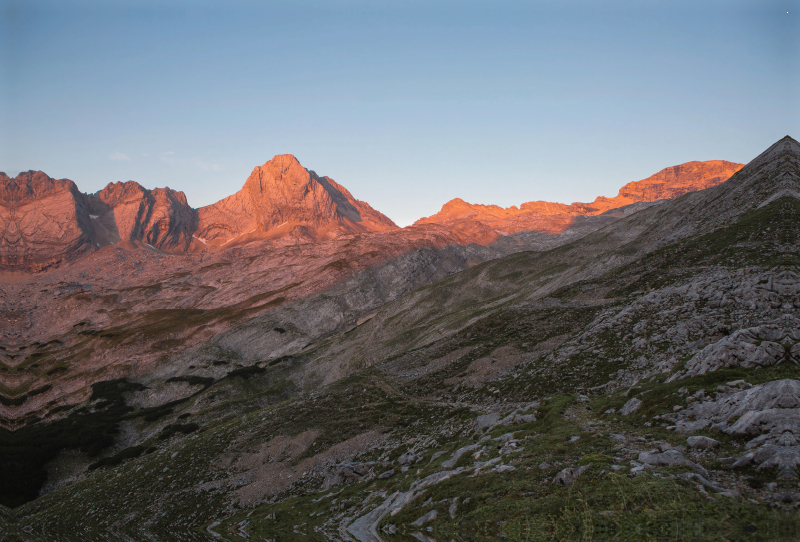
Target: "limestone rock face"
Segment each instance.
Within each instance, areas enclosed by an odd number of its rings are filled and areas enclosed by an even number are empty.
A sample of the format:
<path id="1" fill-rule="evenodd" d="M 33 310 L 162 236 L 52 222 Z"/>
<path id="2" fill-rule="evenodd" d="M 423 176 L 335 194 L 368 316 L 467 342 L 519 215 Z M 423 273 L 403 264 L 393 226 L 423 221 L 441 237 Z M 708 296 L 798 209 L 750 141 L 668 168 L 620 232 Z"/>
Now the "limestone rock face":
<path id="1" fill-rule="evenodd" d="M 594 216 L 632 204 L 676 198 L 687 193 L 716 186 L 725 181 L 742 168 L 742 164 L 718 160 L 703 162 L 695 161 L 667 168 L 643 180 L 626 184 L 619 191 L 618 195 L 612 198 L 598 197 L 591 203 L 574 203 L 570 205 L 541 201 L 523 203 L 519 208 L 515 206 L 504 208 L 494 205 L 471 204 L 457 198 L 446 203 L 438 214 L 418 220 L 415 224 L 435 223 L 464 228 L 466 223 L 479 223 L 494 230 L 496 234 L 490 242 L 510 233 L 532 230 L 552 234 L 560 234 L 573 224 L 576 216 Z M 475 241 L 481 243 L 480 238 Z"/>
<path id="2" fill-rule="evenodd" d="M 737 468 L 753 464 L 759 469 L 777 468 L 779 478 L 790 479 L 797 477 L 797 469 L 800 465 L 800 445 L 797 438 L 800 433 L 800 380 L 782 379 L 754 386 L 749 389 L 722 395 L 713 401 L 705 401 L 677 414 L 661 416 L 666 419 L 671 418 L 676 422 L 678 431 L 689 432 L 710 426 L 725 433 L 753 437 L 745 447 L 755 450 L 737 459 L 731 466 Z"/>
<path id="3" fill-rule="evenodd" d="M 307 170 L 291 155 L 278 155 L 260 167 L 255 168 L 239 192 L 212 205 L 199 209 L 199 225 L 197 237 L 211 244 L 220 244 L 232 241 L 238 236 L 254 233 L 266 233 L 285 226 L 290 229 L 299 224 L 308 227 L 314 237 L 333 237 L 337 231 L 348 233 L 397 229 L 396 225 L 387 217 L 371 208 L 368 204 L 357 200 L 343 187 L 328 177 L 319 177 L 315 172 Z"/>
<path id="4" fill-rule="evenodd" d="M 721 160 L 704 161 L 694 161 L 666 168 L 655 174 L 643 180 L 626 184 L 620 189 L 617 196 L 613 198 L 598 197 L 589 207 L 596 208 L 600 212 L 632 203 L 647 201 L 655 201 L 661 199 L 674 199 L 687 193 L 713 187 L 723 183 L 745 165 Z"/>
<path id="5" fill-rule="evenodd" d="M 285 245 L 324 241 L 345 234 L 399 230 L 391 220 L 364 202 L 355 199 L 349 191 L 328 177 L 322 177 L 304 168 L 292 155 L 280 155 L 254 170 L 240 191 L 214 204 L 198 210 L 191 208 L 184 193 L 167 188 L 146 189 L 134 181 L 111 183 L 95 194 L 82 194 L 71 180 L 54 180 L 41 172 L 26 172 L 13 179 L 0 172 L 0 226 L 2 230 L 0 272 L 25 273 L 45 271 L 76 260 L 106 245 L 118 245 L 123 248 L 150 248 L 173 254 L 213 251 L 219 248 L 231 248 L 258 241 L 269 241 Z M 412 237 L 426 236 L 427 232 L 415 232 Z"/>
<path id="6" fill-rule="evenodd" d="M 40 272 L 77 259 L 95 250 L 96 246 L 91 242 L 94 231 L 90 222 L 86 198 L 72 181 L 67 179 L 55 180 L 40 171 L 30 171 L 21 173 L 13 179 L 0 172 L 0 273 L 17 272 Z"/>
<path id="7" fill-rule="evenodd" d="M 171 253 L 179 253 L 187 251 L 192 242 L 192 235 L 197 226 L 196 211 L 190 207 L 183 192 L 175 191 L 169 188 L 145 189 L 135 181 L 110 183 L 101 191 L 89 197 L 91 216 L 98 232 L 98 241 L 101 246 L 118 243 L 120 240 L 132 242 L 138 241 Z"/>
<path id="8" fill-rule="evenodd" d="M 696 355 L 687 363 L 686 376 L 693 376 L 717 370 L 723 367 L 742 367 L 747 368 L 771 366 L 780 363 L 787 355 L 786 348 L 782 343 L 791 341 L 799 332 L 795 329 L 783 329 L 776 324 L 739 330 L 715 343 L 708 346 Z"/>

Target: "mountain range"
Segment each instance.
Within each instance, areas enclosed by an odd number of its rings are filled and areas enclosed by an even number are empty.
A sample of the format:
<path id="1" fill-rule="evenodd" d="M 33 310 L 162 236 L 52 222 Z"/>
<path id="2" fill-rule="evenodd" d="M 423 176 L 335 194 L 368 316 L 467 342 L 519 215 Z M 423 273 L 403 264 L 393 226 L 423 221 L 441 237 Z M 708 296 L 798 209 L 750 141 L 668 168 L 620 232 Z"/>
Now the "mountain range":
<path id="1" fill-rule="evenodd" d="M 146 247 L 172 254 L 194 253 L 235 247 L 254 242 L 287 239 L 293 242 L 320 242 L 350 234 L 399 230 L 389 218 L 353 197 L 348 190 L 331 179 L 304 168 L 293 155 L 279 155 L 253 171 L 240 191 L 214 204 L 196 209 L 190 207 L 184 193 L 167 188 L 146 189 L 134 181 L 111 183 L 95 194 L 82 194 L 75 183 L 66 179 L 56 180 L 39 171 L 24 172 L 12 179 L 0 172 L 0 273 L 37 273 L 68 264 L 109 245 L 130 249 Z M 414 225 L 431 224 L 444 225 L 459 245 L 473 242 L 486 245 L 509 233 L 527 230 L 558 234 L 567 229 L 577 216 L 592 216 L 637 202 L 652 202 L 715 186 L 743 167 L 726 161 L 692 162 L 668 168 L 644 180 L 623 186 L 616 198 L 598 197 L 593 204 L 574 203 L 570 205 L 537 201 L 510 208 L 468 204 L 457 198 L 447 203 L 438 214 L 418 220 Z"/>
<path id="2" fill-rule="evenodd" d="M 82 194 L 71 180 L 54 180 L 42 172 L 25 172 L 12 179 L 0 172 L 0 224 L 3 228 L 2 270 L 8 272 L 41 272 L 76 260 L 105 246 L 116 245 L 126 248 L 147 247 L 172 254 L 181 254 L 234 246 L 249 242 L 294 234 L 301 239 L 317 241 L 344 234 L 398 229 L 392 221 L 363 202 L 357 200 L 343 187 L 328 177 L 321 177 L 303 168 L 292 155 L 281 155 L 254 169 L 240 191 L 212 205 L 195 209 L 190 207 L 184 194 L 169 188 L 146 189 L 134 181 L 111 183 L 96 194 Z"/>
<path id="3" fill-rule="evenodd" d="M 688 162 L 622 188 L 617 197 L 567 205 L 534 202 L 507 209 L 450 201 L 438 214 L 401 229 L 332 180 L 305 169 L 291 156 L 279 156 L 253 171 L 241 191 L 211 206 L 192 210 L 182 193 L 120 182 L 86 195 L 71 182 L 33 171 L 2 180 L 2 249 L 0 381 L 0 537 L 11 540 L 422 540 L 582 540 L 592 537 L 626 540 L 725 533 L 730 540 L 773 540 L 796 535 L 800 449 L 800 299 L 800 144 L 787 135 L 744 166 L 727 162 Z"/>

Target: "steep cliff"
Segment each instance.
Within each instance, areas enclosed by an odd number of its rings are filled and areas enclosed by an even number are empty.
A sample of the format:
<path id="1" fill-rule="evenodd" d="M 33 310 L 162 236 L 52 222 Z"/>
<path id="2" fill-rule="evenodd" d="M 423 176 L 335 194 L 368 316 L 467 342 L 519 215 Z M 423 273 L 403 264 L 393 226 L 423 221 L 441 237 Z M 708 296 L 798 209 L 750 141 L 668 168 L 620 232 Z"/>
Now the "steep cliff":
<path id="1" fill-rule="evenodd" d="M 306 226 L 313 237 L 326 238 L 342 233 L 391 230 L 398 228 L 389 218 L 371 208 L 368 204 L 357 200 L 343 187 L 328 177 L 319 177 L 315 172 L 307 170 L 291 155 L 278 155 L 260 167 L 255 168 L 240 191 L 214 204 L 198 209 L 199 227 L 196 236 L 211 245 L 220 245 L 229 243 L 238 237 L 249 234 L 283 234 L 298 225 Z"/>
<path id="2" fill-rule="evenodd" d="M 92 242 L 94 231 L 90 221 L 87 200 L 72 181 L 67 179 L 55 180 L 40 171 L 30 171 L 21 173 L 13 179 L 0 172 L 0 273 L 17 272 L 40 272 L 80 258 L 97 248 Z"/>
<path id="3" fill-rule="evenodd" d="M 171 253 L 181 253 L 188 250 L 192 242 L 192 236 L 197 224 L 196 211 L 190 207 L 184 193 L 167 188 L 145 189 L 134 181 L 111 183 L 98 193 L 89 196 L 89 200 L 92 217 L 96 222 L 100 246 L 121 241 L 134 242 L 138 241 Z"/>

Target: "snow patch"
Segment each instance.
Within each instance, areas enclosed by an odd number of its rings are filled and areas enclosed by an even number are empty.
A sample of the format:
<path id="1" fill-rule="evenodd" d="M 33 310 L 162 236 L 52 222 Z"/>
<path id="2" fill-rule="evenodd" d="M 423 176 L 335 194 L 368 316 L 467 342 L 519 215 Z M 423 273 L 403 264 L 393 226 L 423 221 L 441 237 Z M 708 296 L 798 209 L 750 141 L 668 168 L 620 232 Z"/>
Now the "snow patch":
<path id="1" fill-rule="evenodd" d="M 223 246 L 236 239 L 239 237 L 246 235 L 255 231 L 257 231 L 254 229 L 247 232 L 245 232 L 234 237 L 230 239 L 221 245 L 219 246 Z"/>
<path id="2" fill-rule="evenodd" d="M 99 217 L 99 215 L 90 215 L 92 214 L 89 215 L 90 219 L 98 219 Z"/>

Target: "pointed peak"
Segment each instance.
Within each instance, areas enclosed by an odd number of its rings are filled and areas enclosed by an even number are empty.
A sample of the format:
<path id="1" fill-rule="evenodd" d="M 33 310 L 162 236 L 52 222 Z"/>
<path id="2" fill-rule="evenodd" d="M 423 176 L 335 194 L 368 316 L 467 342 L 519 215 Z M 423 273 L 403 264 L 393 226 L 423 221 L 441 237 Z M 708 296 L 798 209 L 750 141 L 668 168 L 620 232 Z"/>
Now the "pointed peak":
<path id="1" fill-rule="evenodd" d="M 687 218 L 687 223 L 713 228 L 723 224 L 730 224 L 747 211 L 764 206 L 783 197 L 792 197 L 800 199 L 800 143 L 787 135 L 773 144 L 749 163 L 726 182 L 705 194 L 701 204 L 697 203 L 691 219 Z"/>
<path id="2" fill-rule="evenodd" d="M 275 167 L 279 167 L 286 168 L 294 166 L 298 166 L 302 167 L 299 161 L 294 155 L 290 154 L 279 154 L 276 155 L 261 166 L 262 168 L 270 166 Z"/>
<path id="3" fill-rule="evenodd" d="M 787 135 L 774 143 L 763 152 L 747 164 L 747 165 L 744 169 L 749 171 L 752 167 L 758 167 L 764 163 L 769 161 L 781 155 L 788 153 L 800 155 L 800 143 L 793 138 Z"/>
<path id="4" fill-rule="evenodd" d="M 800 153 L 800 143 L 789 135 L 787 135 L 782 138 L 769 147 L 766 152 L 784 152 L 788 151 L 793 152 Z"/>
<path id="5" fill-rule="evenodd" d="M 112 182 L 108 183 L 105 187 L 95 194 L 98 194 L 121 190 L 126 192 L 133 191 L 144 192 L 146 189 L 136 181 L 128 180 L 130 181 L 122 181 Z"/>

